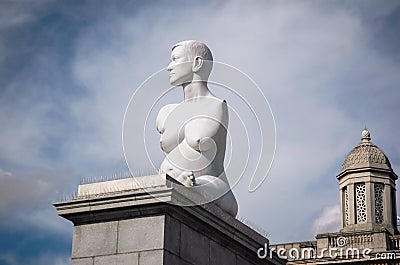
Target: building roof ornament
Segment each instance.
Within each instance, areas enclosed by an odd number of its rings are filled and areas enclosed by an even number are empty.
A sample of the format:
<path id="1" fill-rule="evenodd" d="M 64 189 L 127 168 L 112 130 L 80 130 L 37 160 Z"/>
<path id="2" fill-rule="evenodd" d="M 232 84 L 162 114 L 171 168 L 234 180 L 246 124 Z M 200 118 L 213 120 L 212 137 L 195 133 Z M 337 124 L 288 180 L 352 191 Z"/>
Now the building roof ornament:
<path id="1" fill-rule="evenodd" d="M 365 128 L 361 134 L 361 143 L 357 146 L 349 153 L 344 161 L 342 166 L 341 173 L 347 170 L 352 169 L 359 169 L 363 168 L 370 167 L 388 170 L 392 170 L 391 165 L 387 157 L 382 150 L 381 150 L 375 145 L 371 141 L 370 132 Z"/>
<path id="2" fill-rule="evenodd" d="M 362 142 L 370 142 L 371 139 L 370 134 L 370 133 L 366 127 L 362 132 L 361 134 L 361 138 Z"/>

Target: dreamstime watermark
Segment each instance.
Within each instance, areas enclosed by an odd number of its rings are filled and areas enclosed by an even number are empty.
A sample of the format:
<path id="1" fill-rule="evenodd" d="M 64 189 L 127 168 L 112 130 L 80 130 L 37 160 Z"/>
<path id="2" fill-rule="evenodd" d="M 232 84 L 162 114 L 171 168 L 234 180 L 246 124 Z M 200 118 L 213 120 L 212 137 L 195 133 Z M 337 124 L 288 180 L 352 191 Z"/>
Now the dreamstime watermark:
<path id="1" fill-rule="evenodd" d="M 270 247 L 266 244 L 258 249 L 257 254 L 258 258 L 263 259 L 272 259 L 275 253 L 279 258 L 291 261 L 301 260 L 318 259 L 386 259 L 384 260 L 392 259 L 396 259 L 396 252 L 386 252 L 372 253 L 373 250 L 371 248 L 367 248 L 345 247 L 347 243 L 347 239 L 344 237 L 338 237 L 336 243 L 337 241 L 337 247 L 317 248 L 309 247 L 299 248 L 291 247 L 293 248 L 275 247 Z"/>

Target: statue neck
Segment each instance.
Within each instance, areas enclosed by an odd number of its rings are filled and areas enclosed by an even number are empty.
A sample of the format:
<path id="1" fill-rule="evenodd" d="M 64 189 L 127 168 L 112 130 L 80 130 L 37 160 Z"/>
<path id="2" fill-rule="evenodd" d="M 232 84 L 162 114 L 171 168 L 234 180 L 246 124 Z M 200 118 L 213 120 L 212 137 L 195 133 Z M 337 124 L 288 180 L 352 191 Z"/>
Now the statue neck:
<path id="1" fill-rule="evenodd" d="M 184 100 L 185 101 L 193 99 L 200 97 L 209 97 L 214 95 L 209 91 L 209 90 L 207 86 L 207 82 L 199 81 L 195 82 L 193 82 L 185 84 L 183 84 Z"/>

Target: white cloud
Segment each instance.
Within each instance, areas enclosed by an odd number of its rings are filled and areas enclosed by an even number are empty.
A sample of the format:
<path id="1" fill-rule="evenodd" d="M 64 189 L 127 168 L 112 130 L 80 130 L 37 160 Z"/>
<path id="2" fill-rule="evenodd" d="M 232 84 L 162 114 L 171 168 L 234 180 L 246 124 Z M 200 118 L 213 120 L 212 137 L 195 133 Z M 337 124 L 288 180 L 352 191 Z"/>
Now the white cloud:
<path id="1" fill-rule="evenodd" d="M 340 218 L 341 218 L 340 205 L 332 205 L 334 206 L 329 206 L 324 208 L 321 213 L 321 214 L 314 222 L 312 226 L 312 229 L 313 235 L 322 234 L 320 233 L 338 232 L 340 228 L 341 223 Z"/>
<path id="2" fill-rule="evenodd" d="M 7 265 L 38 265 L 36 264 L 45 265 L 70 265 L 71 263 L 71 258 L 69 255 L 65 255 L 52 253 L 45 253 L 40 255 L 36 257 L 30 257 L 28 261 L 24 260 L 23 262 L 19 262 L 20 257 L 16 257 L 15 254 L 11 253 L 6 253 L 8 254 L 0 254 L 0 261 L 5 261 Z"/>
<path id="3" fill-rule="evenodd" d="M 29 226 L 43 231 L 47 231 L 56 234 L 65 238 L 70 238 L 72 234 L 72 230 L 73 224 L 69 221 L 59 216 L 58 215 L 55 208 L 50 203 L 37 205 L 31 209 L 26 209 L 22 211 L 18 211 L 13 218 L 17 220 L 22 220 L 24 221 L 13 224 L 7 225 L 10 227 L 21 228 L 21 226 Z"/>
<path id="4" fill-rule="evenodd" d="M 37 229 L 42 229 L 59 234 L 69 235 L 71 232 L 71 223 L 59 217 L 51 203 L 57 200 L 69 190 L 71 190 L 71 185 L 68 180 L 69 172 L 42 172 L 39 174 L 33 174 L 17 176 L 5 171 L 0 168 L 0 214 L 2 221 L 2 225 L 11 228 L 22 228 L 27 226 L 31 226 Z"/>
<path id="5" fill-rule="evenodd" d="M 48 138 L 52 132 L 47 125 L 45 116 L 52 110 L 52 104 L 44 100 L 37 104 L 33 103 L 28 100 L 22 100 L 25 106 L 18 108 L 8 102 L 2 105 L 0 115 L 0 122 L 3 126 L 0 132 L 0 143 L 2 147 L 2 151 L 0 155 L 6 162 L 32 167 L 36 165 L 43 165 L 43 160 L 47 160 L 40 151 L 45 145 Z M 13 90 L 22 85 L 27 85 L 26 83 L 17 81 L 17 83 L 10 85 L 7 89 Z"/>
<path id="6" fill-rule="evenodd" d="M 28 265 L 34 265 L 38 264 L 45 265 L 67 265 L 71 264 L 71 259 L 69 256 L 65 255 L 58 254 L 52 253 L 45 253 L 33 259 L 28 262 Z"/>
<path id="7" fill-rule="evenodd" d="M 59 254 L 53 253 L 47 253 L 49 252 L 37 256 L 28 258 L 28 261 L 25 260 L 21 262 L 20 259 L 22 257 L 18 257 L 12 253 L 0 254 L 0 261 L 5 261 L 7 265 L 20 265 L 24 264 L 31 265 L 38 265 L 36 264 L 45 265 L 70 265 L 71 263 L 71 257 L 68 255 Z"/>
<path id="8" fill-rule="evenodd" d="M 20 26 L 27 23 L 31 22 L 38 18 L 40 11 L 45 8 L 48 3 L 53 0 L 41 0 L 39 1 L 26 1 L 30 4 L 25 4 L 19 3 L 15 1 L 2 1 L 0 4 L 0 30 L 7 29 L 14 27 Z"/>
<path id="9" fill-rule="evenodd" d="M 0 261 L 4 261 L 8 263 L 6 264 L 13 265 L 18 265 L 18 264 L 15 259 L 14 255 L 11 253 L 8 253 L 4 254 L 0 254 Z"/>
<path id="10" fill-rule="evenodd" d="M 1 169 L 0 174 L 0 213 L 1 215 L 5 214 L 13 208 L 25 207 L 33 206 L 43 199 L 47 195 L 53 193 L 58 184 L 64 180 L 59 178 L 54 178 L 54 176 L 44 174 L 42 175 L 32 175 L 16 176 Z"/>

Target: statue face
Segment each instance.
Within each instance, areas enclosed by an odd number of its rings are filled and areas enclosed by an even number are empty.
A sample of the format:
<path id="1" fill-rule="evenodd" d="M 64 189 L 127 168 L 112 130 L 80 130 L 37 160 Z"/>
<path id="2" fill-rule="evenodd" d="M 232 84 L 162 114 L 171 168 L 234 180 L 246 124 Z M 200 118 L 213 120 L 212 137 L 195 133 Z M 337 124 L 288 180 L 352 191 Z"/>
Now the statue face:
<path id="1" fill-rule="evenodd" d="M 169 72 L 169 76 L 170 84 L 176 86 L 182 85 L 182 84 L 191 82 L 193 78 L 192 64 L 189 60 L 184 46 L 176 46 L 172 51 L 171 57 L 171 61 L 167 68 Z"/>

